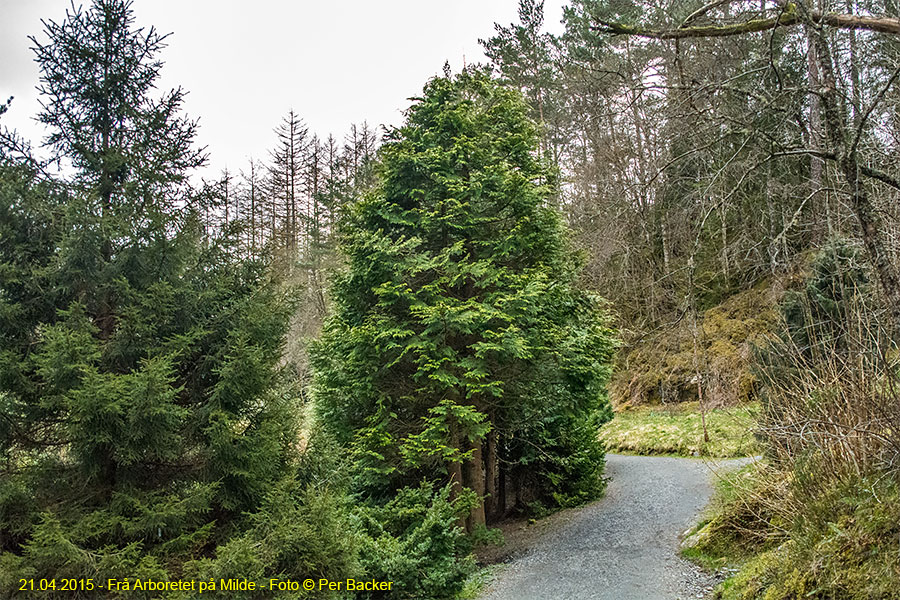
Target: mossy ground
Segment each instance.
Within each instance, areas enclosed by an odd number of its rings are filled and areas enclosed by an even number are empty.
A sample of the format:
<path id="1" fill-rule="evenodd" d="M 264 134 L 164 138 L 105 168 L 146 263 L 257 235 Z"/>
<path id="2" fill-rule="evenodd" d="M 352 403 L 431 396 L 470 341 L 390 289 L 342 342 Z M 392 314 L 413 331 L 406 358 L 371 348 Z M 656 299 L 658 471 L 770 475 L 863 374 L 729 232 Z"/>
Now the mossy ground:
<path id="1" fill-rule="evenodd" d="M 456 600 L 475 600 L 481 596 L 485 588 L 493 581 L 497 574 L 504 566 L 500 564 L 491 564 L 480 568 L 467 580 L 463 588 L 456 597 Z"/>
<path id="2" fill-rule="evenodd" d="M 688 533 L 682 544 L 682 555 L 711 571 L 740 566 L 764 550 L 772 547 L 785 538 L 783 524 L 768 502 L 772 498 L 784 497 L 788 481 L 783 477 L 777 476 L 764 462 L 756 461 L 735 471 L 723 473 L 717 480 L 713 499 L 700 522 Z"/>
<path id="3" fill-rule="evenodd" d="M 683 555 L 709 569 L 731 568 L 735 572 L 716 589 L 715 597 L 721 600 L 785 600 L 803 598 L 818 600 L 884 600 L 900 598 L 900 486 L 890 475 L 856 476 L 840 481 L 830 481 L 820 473 L 821 484 L 812 497 L 806 491 L 798 494 L 792 475 L 757 464 L 738 471 L 721 482 L 706 517 L 685 540 Z"/>
<path id="4" fill-rule="evenodd" d="M 758 403 L 750 403 L 742 406 L 718 408 L 707 411 L 706 420 L 709 442 L 704 442 L 701 416 L 698 402 L 687 402 L 668 406 L 642 406 L 616 412 L 615 418 L 601 428 L 600 436 L 609 451 L 614 452 L 638 454 L 721 457 L 737 457 L 756 454 L 757 448 L 752 432 L 759 407 Z"/>
<path id="5" fill-rule="evenodd" d="M 696 332 L 688 319 L 681 319 L 674 325 L 628 343 L 620 354 L 610 386 L 610 393 L 614 406 L 632 407 L 663 402 L 674 404 L 698 399 L 697 381 L 698 365 L 702 365 L 702 371 L 705 382 L 703 396 L 713 405 L 734 405 L 752 401 L 756 382 L 751 368 L 753 348 L 771 333 L 777 320 L 775 305 L 781 293 L 773 286 L 762 284 L 733 296 L 701 313 Z"/>

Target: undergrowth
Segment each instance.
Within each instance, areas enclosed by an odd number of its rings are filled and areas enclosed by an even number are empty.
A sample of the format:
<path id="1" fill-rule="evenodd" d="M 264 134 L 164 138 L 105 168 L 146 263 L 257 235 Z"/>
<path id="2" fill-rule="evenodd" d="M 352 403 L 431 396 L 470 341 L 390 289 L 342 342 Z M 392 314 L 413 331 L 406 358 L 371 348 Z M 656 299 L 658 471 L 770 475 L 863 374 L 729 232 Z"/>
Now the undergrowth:
<path id="1" fill-rule="evenodd" d="M 683 554 L 710 568 L 734 568 L 736 572 L 719 587 L 715 595 L 722 600 L 883 600 L 900 598 L 900 405 L 897 400 L 900 387 L 900 367 L 895 334 L 885 316 L 857 243 L 834 239 L 811 259 L 802 284 L 785 294 L 779 307 L 780 323 L 775 335 L 757 351 L 756 368 L 761 406 L 757 429 L 763 454 L 770 466 L 757 465 L 734 474 L 721 483 L 708 516 L 683 544 Z"/>
<path id="2" fill-rule="evenodd" d="M 824 486 L 812 497 L 803 497 L 791 476 L 767 467 L 751 466 L 734 474 L 720 484 L 710 512 L 705 519 L 685 541 L 682 554 L 707 568 L 738 568 L 717 590 L 715 597 L 722 600 L 785 600 L 803 598 L 818 600 L 884 600 L 900 598 L 900 485 L 890 477 L 854 476 Z"/>
<path id="3" fill-rule="evenodd" d="M 753 347 L 771 333 L 777 321 L 775 304 L 781 294 L 774 285 L 762 284 L 730 297 L 719 305 L 702 312 L 696 333 L 687 319 L 627 345 L 620 355 L 610 387 L 610 396 L 615 406 L 632 407 L 650 403 L 677 403 L 697 399 L 697 365 L 702 363 L 706 384 L 703 396 L 713 404 L 732 405 L 752 400 L 756 378 L 752 371 Z"/>
<path id="4" fill-rule="evenodd" d="M 687 536 L 682 544 L 682 555 L 710 570 L 737 567 L 758 553 L 779 543 L 785 536 L 785 524 L 769 503 L 772 498 L 784 498 L 786 494 L 787 478 L 760 462 L 754 462 L 738 470 L 726 473 L 717 480 L 714 497 L 703 518 Z"/>

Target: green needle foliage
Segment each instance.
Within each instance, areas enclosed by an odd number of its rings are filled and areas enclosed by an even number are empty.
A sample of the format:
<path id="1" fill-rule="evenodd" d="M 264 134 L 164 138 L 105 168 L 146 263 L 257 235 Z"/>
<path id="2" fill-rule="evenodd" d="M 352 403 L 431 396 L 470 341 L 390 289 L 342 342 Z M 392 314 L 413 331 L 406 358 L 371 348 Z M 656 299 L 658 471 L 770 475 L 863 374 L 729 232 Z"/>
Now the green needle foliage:
<path id="1" fill-rule="evenodd" d="M 579 263 L 557 211 L 547 205 L 554 192 L 554 173 L 537 155 L 539 134 L 520 95 L 499 85 L 484 73 L 470 70 L 459 75 L 432 79 L 408 112 L 405 125 L 391 132 L 382 149 L 381 186 L 353 207 L 344 225 L 343 247 L 349 266 L 334 282 L 334 312 L 314 353 L 316 402 L 323 421 L 343 443 L 357 451 L 357 488 L 377 499 L 425 478 L 464 486 L 487 498 L 487 518 L 532 501 L 563 503 L 588 499 L 601 489 L 602 450 L 596 436 L 597 426 L 611 416 L 605 392 L 615 342 L 599 299 L 576 288 Z M 484 523 L 481 504 L 473 510 L 470 526 Z"/>
<path id="2" fill-rule="evenodd" d="M 0 595 L 8 597 L 19 578 L 177 577 L 184 561 L 209 553 L 288 471 L 296 438 L 294 412 L 288 401 L 274 392 L 290 305 L 259 263 L 240 261 L 232 238 L 206 239 L 185 179 L 202 158 L 193 148 L 194 124 L 178 116 L 180 90 L 153 99 L 162 40 L 154 31 L 135 30 L 128 2 L 99 0 L 88 10 L 70 12 L 63 24 L 46 23 L 47 44 L 37 44 L 36 57 L 42 74 L 43 120 L 53 128 L 48 143 L 75 171 L 67 181 L 45 181 L 31 165 L 0 155 L 0 450 Z"/>

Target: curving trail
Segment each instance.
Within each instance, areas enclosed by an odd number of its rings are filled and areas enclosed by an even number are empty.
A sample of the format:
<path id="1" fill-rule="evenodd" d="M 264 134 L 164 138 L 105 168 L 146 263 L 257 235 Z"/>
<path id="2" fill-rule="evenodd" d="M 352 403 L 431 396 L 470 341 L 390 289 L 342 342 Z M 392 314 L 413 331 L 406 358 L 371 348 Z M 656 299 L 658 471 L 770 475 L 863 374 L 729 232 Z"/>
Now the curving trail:
<path id="1" fill-rule="evenodd" d="M 715 471 L 745 463 L 747 459 L 710 461 L 683 458 L 611 455 L 607 456 L 606 475 L 611 479 L 604 498 L 574 513 L 573 517 L 541 537 L 527 554 L 509 563 L 485 591 L 482 600 L 681 600 L 704 597 L 715 583 L 714 578 L 678 556 L 679 536 L 695 523 L 700 512 L 710 499 Z"/>

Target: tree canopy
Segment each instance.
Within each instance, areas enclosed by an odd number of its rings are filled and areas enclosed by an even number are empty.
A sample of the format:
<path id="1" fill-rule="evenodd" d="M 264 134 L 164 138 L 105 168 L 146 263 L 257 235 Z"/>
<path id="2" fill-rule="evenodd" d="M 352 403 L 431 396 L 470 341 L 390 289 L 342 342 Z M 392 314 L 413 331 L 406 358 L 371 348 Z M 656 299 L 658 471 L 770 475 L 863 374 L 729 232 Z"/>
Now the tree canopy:
<path id="1" fill-rule="evenodd" d="M 6 577 L 120 577 L 123 573 L 166 577 L 166 563 L 217 543 L 242 512 L 257 509 L 271 486 L 288 474 L 295 434 L 295 413 L 274 390 L 290 305 L 261 262 L 241 260 L 228 234 L 206 241 L 186 178 L 202 158 L 193 145 L 194 126 L 179 114 L 180 90 L 154 97 L 161 63 L 157 55 L 163 38 L 134 28 L 129 2 L 99 0 L 88 9 L 71 11 L 63 23 L 46 22 L 47 43 L 36 43 L 36 58 L 42 74 L 43 120 L 52 128 L 48 144 L 75 168 L 70 177 L 44 181 L 29 164 L 5 153 L 0 165 L 0 438 L 5 461 L 0 487 L 0 559 L 3 589 L 14 584 Z"/>
<path id="2" fill-rule="evenodd" d="M 548 500 L 552 489 L 559 497 L 589 497 L 600 489 L 601 450 L 592 431 L 610 413 L 604 390 L 615 343 L 598 299 L 575 288 L 579 261 L 566 236 L 559 214 L 549 206 L 556 174 L 536 155 L 539 134 L 520 95 L 497 84 L 481 71 L 469 70 L 459 75 L 432 79 L 407 113 L 406 123 L 390 133 L 382 149 L 381 185 L 353 208 L 345 225 L 342 247 L 349 265 L 334 284 L 335 310 L 316 349 L 316 397 L 323 422 L 359 453 L 361 488 L 372 494 L 384 494 L 424 477 L 460 485 L 488 498 L 488 513 L 500 514 L 524 498 Z M 506 479 L 516 479 L 518 498 L 507 501 Z M 477 505 L 470 518 L 470 527 L 484 522 L 484 510 Z"/>

